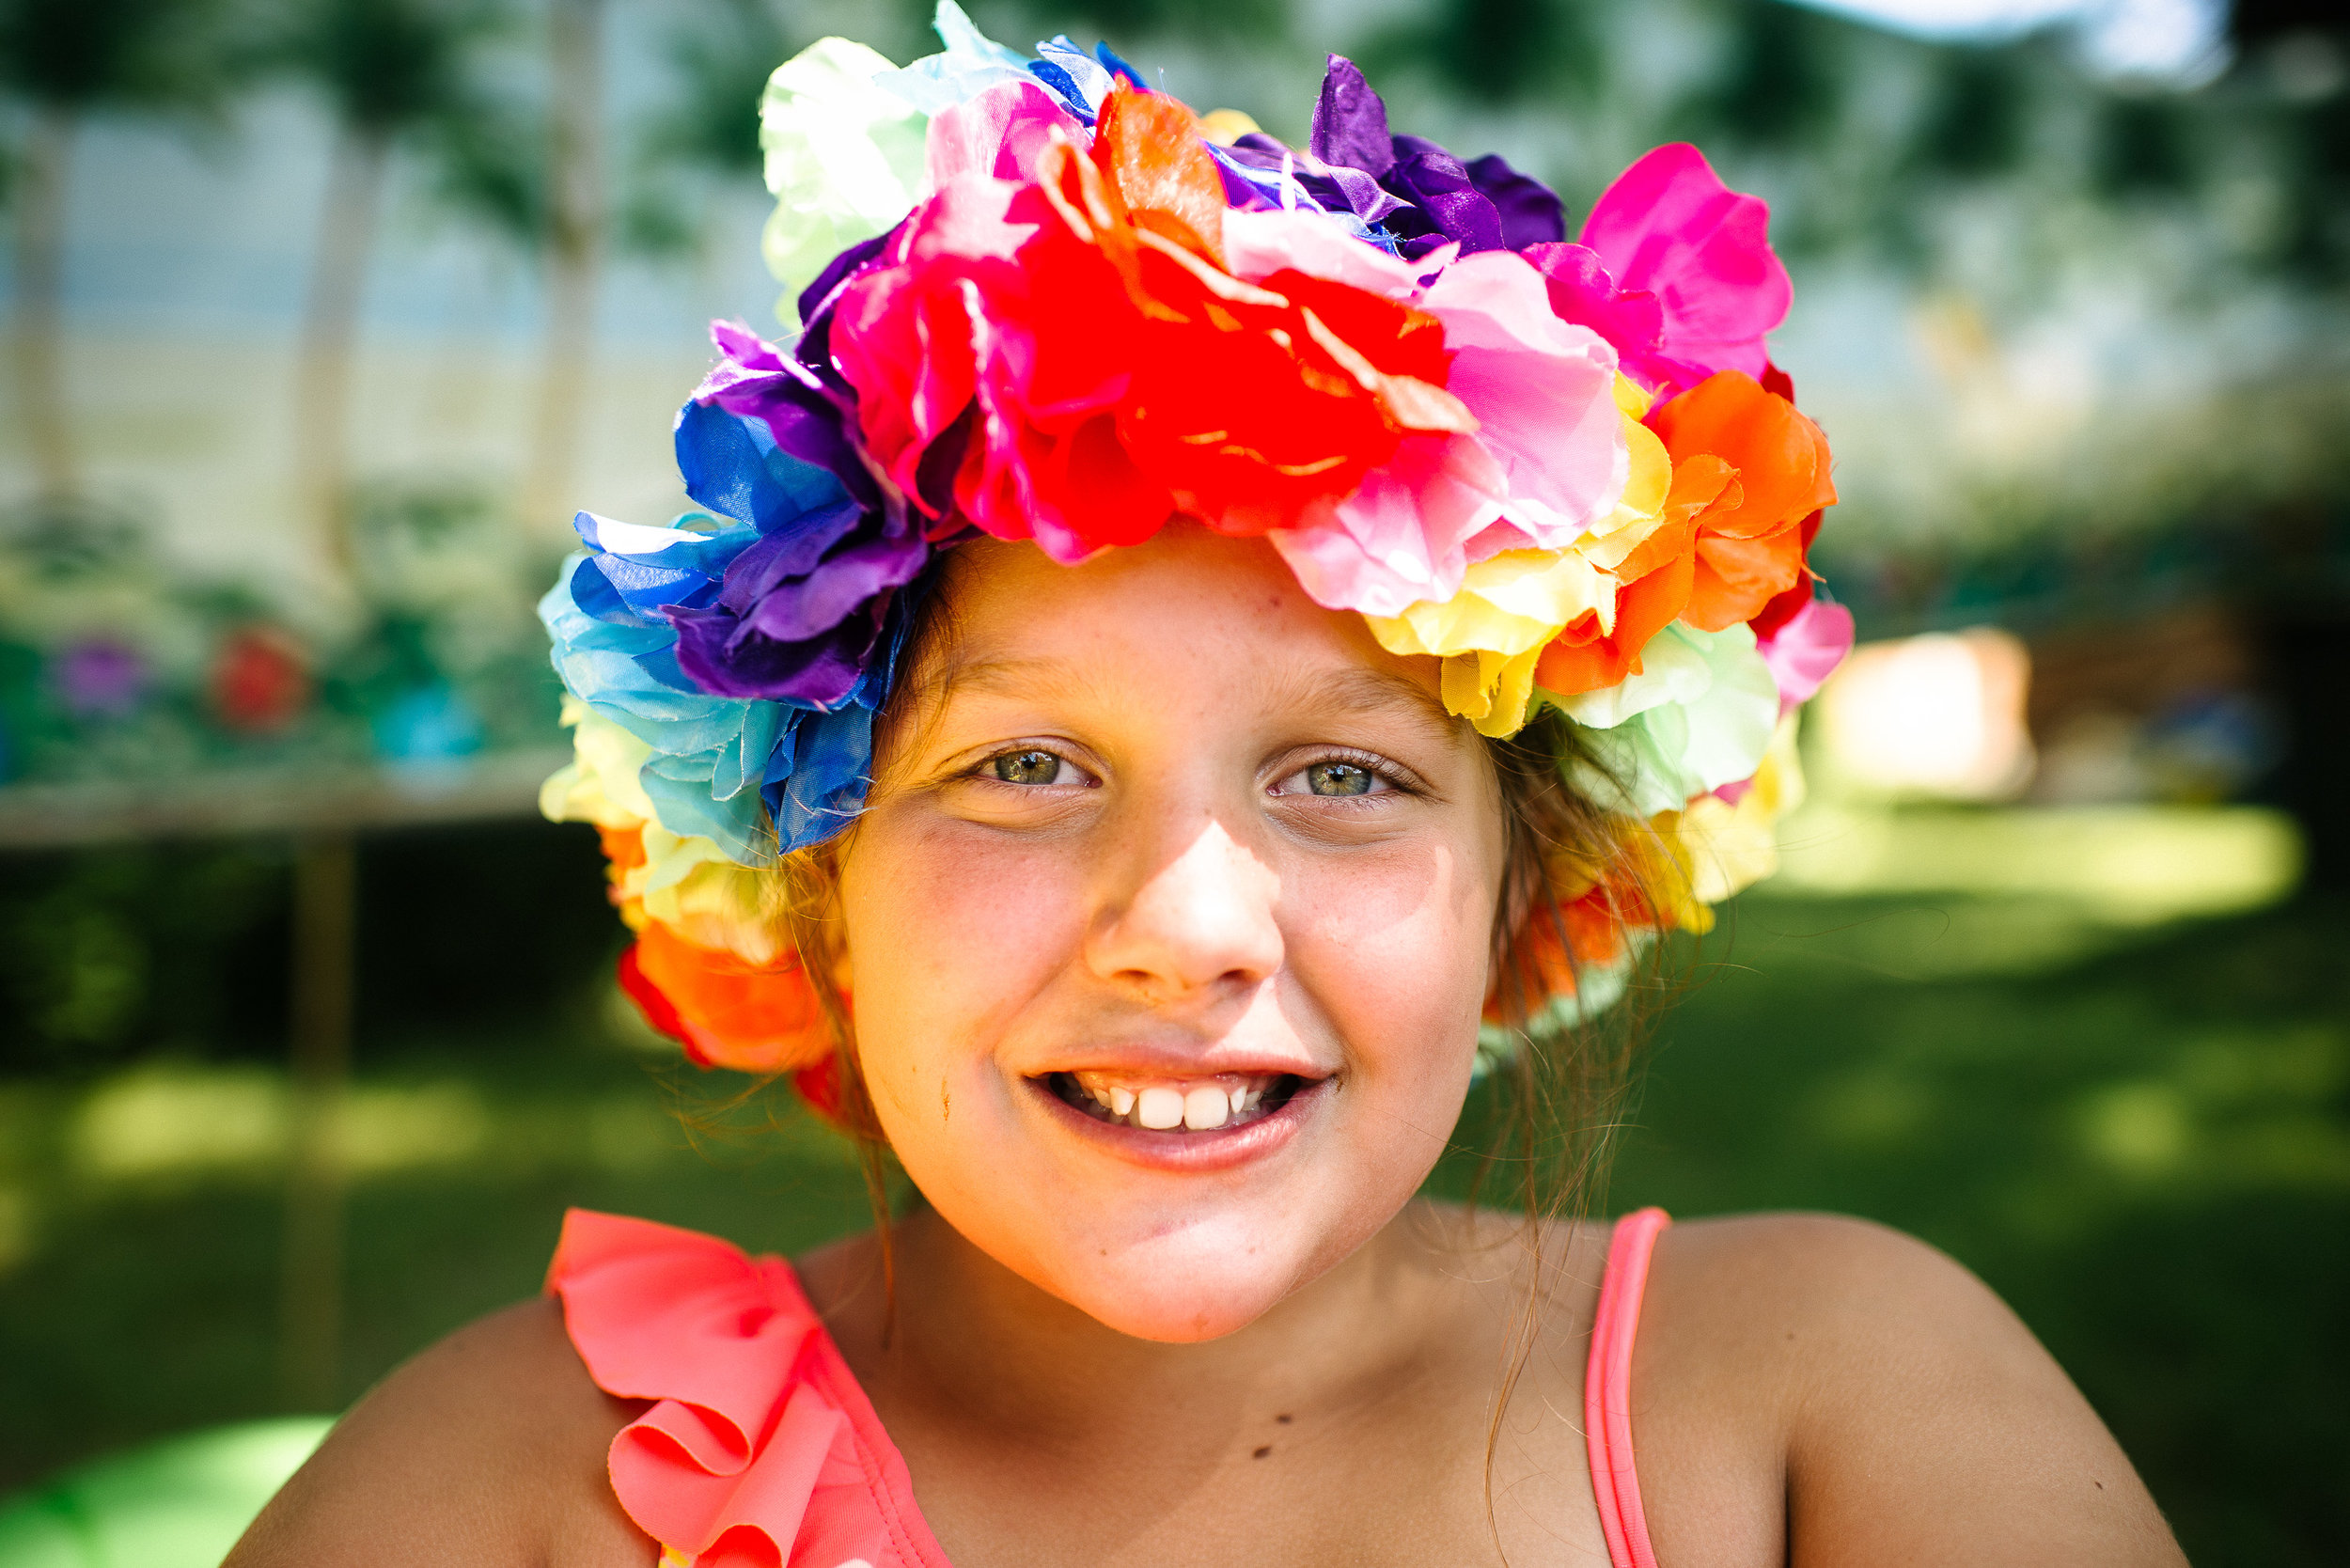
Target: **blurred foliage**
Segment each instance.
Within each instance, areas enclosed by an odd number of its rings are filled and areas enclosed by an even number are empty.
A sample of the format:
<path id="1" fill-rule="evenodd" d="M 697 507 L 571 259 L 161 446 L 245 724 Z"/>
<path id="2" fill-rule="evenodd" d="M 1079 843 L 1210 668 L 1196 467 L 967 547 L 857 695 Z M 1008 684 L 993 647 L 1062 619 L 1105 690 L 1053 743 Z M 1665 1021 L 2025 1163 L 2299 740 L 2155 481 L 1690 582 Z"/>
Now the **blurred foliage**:
<path id="1" fill-rule="evenodd" d="M 639 127 L 618 217 L 619 242 L 642 255 L 673 257 L 692 254 L 703 244 L 711 208 L 719 192 L 760 190 L 763 160 L 760 140 L 759 103 L 772 70 L 809 40 L 778 0 L 703 0 L 670 22 L 664 39 L 676 89 Z"/>
<path id="2" fill-rule="evenodd" d="M 75 113 L 216 108 L 234 82 L 227 0 L 0 0 L 0 87 L 42 106 Z"/>
<path id="3" fill-rule="evenodd" d="M 1724 137 L 1753 148 L 1780 149 L 1810 146 L 1835 131 L 1842 117 L 1850 71 L 1845 55 L 1854 28 L 1820 13 L 1787 6 L 1748 3 L 1731 8 L 1722 64 L 1684 112 L 1696 122 L 1698 139 L 1712 141 Z"/>
<path id="4" fill-rule="evenodd" d="M 673 102 L 652 117 L 646 130 L 645 149 L 653 158 L 675 158 L 728 177 L 757 177 L 762 166 L 758 109 L 765 85 L 776 65 L 793 55 L 805 40 L 770 0 L 709 0 L 670 27 L 667 49 L 682 87 Z"/>
<path id="5" fill-rule="evenodd" d="M 1602 81 L 1605 66 L 1590 0 L 1438 0 L 1422 17 L 1377 31 L 1355 52 L 1374 82 L 1410 71 L 1429 73 L 1446 89 L 1472 102 L 1512 102 L 1544 97 L 1551 102 L 1587 101 Z"/>
<path id="6" fill-rule="evenodd" d="M 2025 155 L 2029 102 L 2024 63 L 2013 52 L 1991 48 L 1961 46 L 1949 49 L 1936 65 L 1931 99 L 1920 115 L 1913 147 L 1919 170 L 1965 179 L 1993 178 L 2011 172 Z"/>
<path id="7" fill-rule="evenodd" d="M 430 129 L 478 108 L 481 93 L 469 73 L 472 50 L 507 22 L 495 0 L 270 0 L 258 16 L 258 47 L 262 59 L 301 78 L 320 93 L 338 119 L 364 136 L 384 139 Z"/>

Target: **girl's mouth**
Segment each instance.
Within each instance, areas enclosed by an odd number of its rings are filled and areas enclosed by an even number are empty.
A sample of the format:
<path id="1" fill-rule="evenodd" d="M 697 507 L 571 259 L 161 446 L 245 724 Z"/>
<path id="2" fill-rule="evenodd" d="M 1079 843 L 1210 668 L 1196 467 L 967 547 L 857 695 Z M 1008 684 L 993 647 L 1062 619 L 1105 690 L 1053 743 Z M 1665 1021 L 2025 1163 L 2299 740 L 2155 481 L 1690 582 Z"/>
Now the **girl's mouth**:
<path id="1" fill-rule="evenodd" d="M 1093 1121 L 1151 1131 L 1198 1134 L 1239 1128 L 1274 1115 L 1312 1081 L 1292 1074 L 1230 1074 L 1175 1078 L 1088 1070 L 1047 1074 L 1041 1082 L 1059 1100 Z"/>

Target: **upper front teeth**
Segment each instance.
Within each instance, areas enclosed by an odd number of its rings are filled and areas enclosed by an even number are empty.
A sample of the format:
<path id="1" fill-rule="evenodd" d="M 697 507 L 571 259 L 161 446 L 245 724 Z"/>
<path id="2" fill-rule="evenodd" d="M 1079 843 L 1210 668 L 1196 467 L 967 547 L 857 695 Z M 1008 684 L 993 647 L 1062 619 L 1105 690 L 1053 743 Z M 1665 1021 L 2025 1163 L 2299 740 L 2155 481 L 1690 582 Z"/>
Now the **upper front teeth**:
<path id="1" fill-rule="evenodd" d="M 1170 1088 L 1152 1087 L 1141 1090 L 1136 1101 L 1136 1117 L 1141 1126 L 1151 1129 L 1169 1129 L 1184 1123 L 1188 1097 Z"/>
<path id="2" fill-rule="evenodd" d="M 1272 1076 L 1221 1074 L 1210 1079 L 1140 1085 L 1107 1081 L 1107 1074 L 1087 1071 L 1073 1074 L 1081 1091 L 1112 1118 L 1150 1130 L 1170 1130 L 1180 1127 L 1194 1131 L 1217 1130 L 1255 1110 L 1274 1080 Z"/>

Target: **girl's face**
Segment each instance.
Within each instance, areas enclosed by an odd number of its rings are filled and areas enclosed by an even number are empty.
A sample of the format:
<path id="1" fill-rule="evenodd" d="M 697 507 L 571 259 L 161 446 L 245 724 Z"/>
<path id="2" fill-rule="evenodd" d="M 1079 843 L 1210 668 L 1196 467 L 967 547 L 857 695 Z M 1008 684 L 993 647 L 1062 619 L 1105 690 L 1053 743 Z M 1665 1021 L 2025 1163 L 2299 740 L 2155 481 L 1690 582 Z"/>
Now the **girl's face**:
<path id="1" fill-rule="evenodd" d="M 1481 743 L 1439 702 L 1435 661 L 1386 654 L 1357 618 L 1314 605 L 1272 548 L 1185 525 L 1071 569 L 1027 546 L 979 541 L 958 547 L 947 654 L 911 689 L 842 871 L 841 894 L 862 1068 L 893 1150 L 932 1207 L 964 1237 L 1022 1278 L 1122 1333 L 1173 1342 L 1233 1332 L 1349 1255 L 1409 1200 L 1453 1129 L 1469 1080 L 1504 855 L 1500 793 Z"/>

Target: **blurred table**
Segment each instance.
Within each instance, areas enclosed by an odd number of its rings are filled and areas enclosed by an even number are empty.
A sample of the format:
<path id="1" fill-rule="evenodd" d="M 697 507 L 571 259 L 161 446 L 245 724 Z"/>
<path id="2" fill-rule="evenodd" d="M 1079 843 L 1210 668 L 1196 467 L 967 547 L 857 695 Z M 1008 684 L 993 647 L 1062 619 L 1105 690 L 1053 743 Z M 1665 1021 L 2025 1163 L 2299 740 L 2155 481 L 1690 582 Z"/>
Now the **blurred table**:
<path id="1" fill-rule="evenodd" d="M 145 839 L 355 832 L 523 817 L 535 814 L 540 784 L 571 758 L 568 747 L 498 753 L 428 766 L 320 769 L 279 768 L 193 773 L 177 779 L 0 786 L 0 850 L 36 850 Z"/>
<path id="2" fill-rule="evenodd" d="M 0 788 L 0 852 L 53 850 L 143 840 L 217 837 L 283 837 L 293 841 L 289 1060 L 295 1105 L 286 1204 L 280 1330 L 282 1396 L 290 1409 L 321 1413 L 335 1405 L 340 1353 L 343 1202 L 340 1114 L 348 1076 L 353 1017 L 357 897 L 356 839 L 363 832 L 535 817 L 541 781 L 571 760 L 569 747 L 556 747 L 400 766 L 192 772 L 179 779 L 17 785 Z"/>

